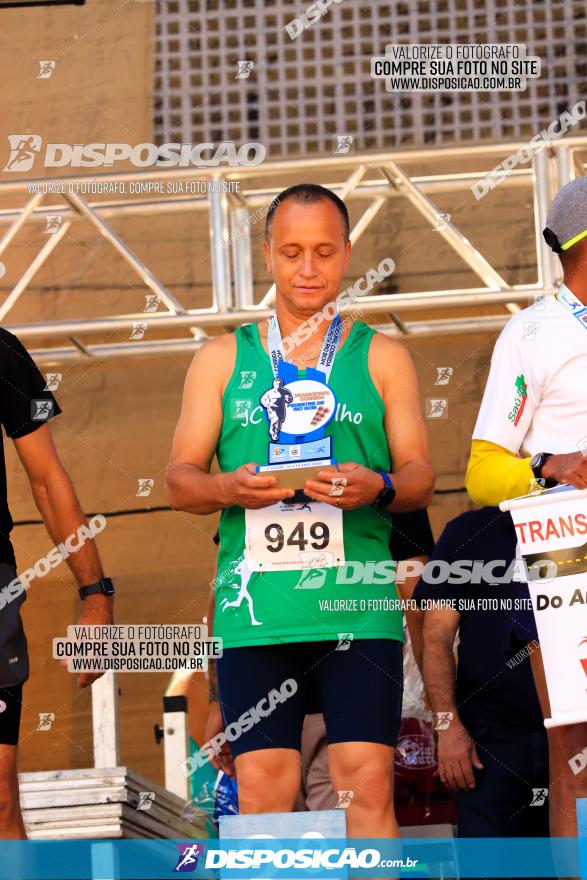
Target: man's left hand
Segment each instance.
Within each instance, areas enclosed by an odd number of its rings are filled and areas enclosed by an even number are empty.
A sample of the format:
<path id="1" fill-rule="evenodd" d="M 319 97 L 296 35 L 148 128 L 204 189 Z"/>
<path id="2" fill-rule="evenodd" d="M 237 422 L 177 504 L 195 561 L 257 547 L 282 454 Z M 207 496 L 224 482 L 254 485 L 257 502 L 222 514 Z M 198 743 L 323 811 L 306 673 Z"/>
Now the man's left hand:
<path id="1" fill-rule="evenodd" d="M 77 623 L 78 626 L 109 625 L 113 625 L 113 597 L 97 594 L 88 597 L 84 600 L 82 611 Z M 103 672 L 85 672 L 80 674 L 77 680 L 77 686 L 79 689 L 87 687 L 103 675 Z"/>
<path id="2" fill-rule="evenodd" d="M 338 470 L 326 469 L 319 472 L 317 480 L 308 480 L 304 486 L 304 493 L 315 500 L 326 503 L 344 510 L 351 510 L 366 505 L 373 504 L 384 487 L 384 483 L 380 474 L 354 462 L 348 462 L 340 465 Z M 333 481 L 342 477 L 347 481 L 342 487 L 342 493 L 335 495 L 330 494 L 334 485 Z"/>

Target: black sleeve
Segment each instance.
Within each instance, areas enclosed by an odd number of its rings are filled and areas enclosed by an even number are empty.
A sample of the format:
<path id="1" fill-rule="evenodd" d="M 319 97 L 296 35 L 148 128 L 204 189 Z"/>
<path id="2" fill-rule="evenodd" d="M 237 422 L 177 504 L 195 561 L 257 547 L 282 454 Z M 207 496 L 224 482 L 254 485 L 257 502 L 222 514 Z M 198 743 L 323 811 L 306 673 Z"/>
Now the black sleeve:
<path id="1" fill-rule="evenodd" d="M 9 438 L 17 439 L 33 432 L 62 411 L 52 393 L 46 387 L 46 380 L 23 345 L 15 336 L 4 329 L 0 327 L 0 420 Z"/>
<path id="2" fill-rule="evenodd" d="M 461 554 L 455 550 L 463 545 L 463 534 L 457 518 L 446 525 L 435 547 L 428 564 L 414 591 L 413 598 L 417 600 L 426 599 L 448 599 L 457 601 L 467 596 L 467 583 L 457 583 L 463 577 L 456 572 L 452 573 L 452 583 L 448 578 L 448 573 L 441 570 L 441 565 L 433 566 L 433 562 L 450 564 L 457 561 Z"/>
<path id="3" fill-rule="evenodd" d="M 389 548 L 392 560 L 399 561 L 418 556 L 431 556 L 434 549 L 434 541 L 427 510 L 423 509 L 411 512 L 392 514 L 392 527 Z"/>

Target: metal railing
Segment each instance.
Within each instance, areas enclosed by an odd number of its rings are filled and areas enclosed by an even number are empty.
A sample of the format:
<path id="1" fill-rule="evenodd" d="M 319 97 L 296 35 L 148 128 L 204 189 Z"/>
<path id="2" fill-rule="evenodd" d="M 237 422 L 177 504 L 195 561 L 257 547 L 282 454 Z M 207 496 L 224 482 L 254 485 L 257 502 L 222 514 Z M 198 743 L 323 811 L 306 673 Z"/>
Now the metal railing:
<path id="1" fill-rule="evenodd" d="M 251 220 L 282 188 L 316 173 L 315 159 L 267 163 L 253 168 L 149 170 L 93 177 L 101 183 L 138 183 L 142 181 L 183 181 L 185 190 L 190 181 L 238 181 L 247 189 L 238 194 L 215 191 L 193 196 L 87 198 L 74 191 L 77 184 L 88 183 L 88 175 L 51 179 L 65 188 L 59 204 L 43 205 L 43 193 L 33 191 L 44 182 L 27 179 L 0 182 L 0 204 L 6 204 L 6 197 L 27 199 L 22 206 L 0 209 L 0 228 L 7 227 L 0 240 L 0 260 L 17 234 L 28 224 L 47 223 L 48 215 L 60 215 L 61 221 L 0 304 L 1 323 L 25 341 L 50 340 L 50 344 L 32 351 L 37 360 L 44 363 L 96 358 L 160 355 L 194 350 L 214 332 L 268 317 L 275 296 L 272 285 L 256 304 L 253 299 Z M 364 295 L 357 302 L 362 312 L 375 318 L 380 315 L 392 320 L 377 327 L 393 336 L 423 337 L 498 330 L 519 306 L 552 289 L 560 272 L 557 260 L 540 235 L 553 192 L 585 170 L 581 153 L 587 150 L 587 137 L 568 137 L 535 155 L 532 164 L 515 169 L 503 187 L 533 187 L 535 282 L 509 286 L 500 272 L 471 242 L 451 218 L 434 227 L 441 214 L 434 202 L 435 194 L 465 190 L 523 143 L 410 150 L 319 159 L 320 179 L 348 203 L 368 199 L 368 205 L 350 231 L 353 244 L 376 223 L 387 200 L 405 198 L 438 233 L 479 280 L 478 287 Z M 13 308 L 31 288 L 32 280 L 75 223 L 86 220 L 101 235 L 136 274 L 138 280 L 156 299 L 157 311 L 106 315 L 9 324 Z M 111 219 L 193 212 L 207 213 L 212 278 L 209 308 L 187 308 L 166 286 L 110 225 Z M 401 321 L 399 314 L 439 308 L 453 310 L 501 305 L 495 313 Z M 439 168 L 465 157 L 479 163 L 480 171 L 445 171 L 410 176 L 408 166 L 424 162 Z M 138 323 L 156 331 L 157 339 L 145 334 L 132 337 Z M 126 333 L 128 338 L 99 343 L 95 339 Z M 265 179 L 279 179 L 280 187 L 267 187 Z M 493 214 L 491 224 L 499 223 L 499 217 Z M 161 337 L 161 331 L 177 334 Z"/>

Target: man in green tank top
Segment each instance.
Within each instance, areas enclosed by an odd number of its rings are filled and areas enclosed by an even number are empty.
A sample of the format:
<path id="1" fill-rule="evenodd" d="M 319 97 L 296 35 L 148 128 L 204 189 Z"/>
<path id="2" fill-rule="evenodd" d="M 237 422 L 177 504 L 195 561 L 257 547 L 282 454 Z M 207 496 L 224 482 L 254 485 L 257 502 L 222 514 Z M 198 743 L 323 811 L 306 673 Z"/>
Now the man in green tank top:
<path id="1" fill-rule="evenodd" d="M 223 655 L 216 663 L 223 728 L 197 756 L 202 763 L 229 741 L 238 777 L 240 810 L 248 814 L 291 811 L 300 785 L 300 737 L 306 711 L 322 711 L 326 722 L 330 771 L 334 789 L 345 794 L 348 837 L 390 837 L 399 834 L 393 810 L 393 761 L 403 702 L 402 622 L 388 547 L 393 512 L 420 509 L 431 501 L 433 482 L 414 366 L 403 344 L 360 323 L 338 318 L 336 299 L 350 260 L 349 221 L 345 205 L 333 192 L 313 184 L 301 184 L 278 195 L 267 214 L 264 248 L 266 266 L 276 285 L 275 315 L 270 319 L 212 339 L 198 351 L 188 373 L 167 475 L 168 496 L 173 507 L 202 516 L 221 511 L 218 574 L 215 585 L 214 635 L 223 639 Z M 308 460 L 325 462 L 306 473 L 302 496 L 286 486 L 283 471 L 259 471 L 257 467 L 288 462 L 290 476 Z M 220 472 L 209 472 L 216 455 Z"/>

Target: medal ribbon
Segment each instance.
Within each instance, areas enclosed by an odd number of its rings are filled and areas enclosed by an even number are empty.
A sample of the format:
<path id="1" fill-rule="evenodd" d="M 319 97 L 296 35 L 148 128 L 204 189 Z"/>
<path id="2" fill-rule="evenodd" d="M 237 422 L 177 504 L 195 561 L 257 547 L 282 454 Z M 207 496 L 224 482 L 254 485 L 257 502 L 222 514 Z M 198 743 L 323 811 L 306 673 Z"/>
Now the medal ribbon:
<path id="1" fill-rule="evenodd" d="M 557 300 L 568 309 L 574 318 L 587 330 L 587 306 L 582 303 L 565 285 L 562 285 L 555 295 Z"/>
<path id="2" fill-rule="evenodd" d="M 337 314 L 330 323 L 326 332 L 316 368 L 325 374 L 326 383 L 328 383 L 342 334 L 342 318 Z M 268 334 L 267 338 L 269 354 L 274 374 L 277 378 L 280 361 L 285 361 L 285 354 L 279 324 L 274 312 L 269 319 Z"/>

